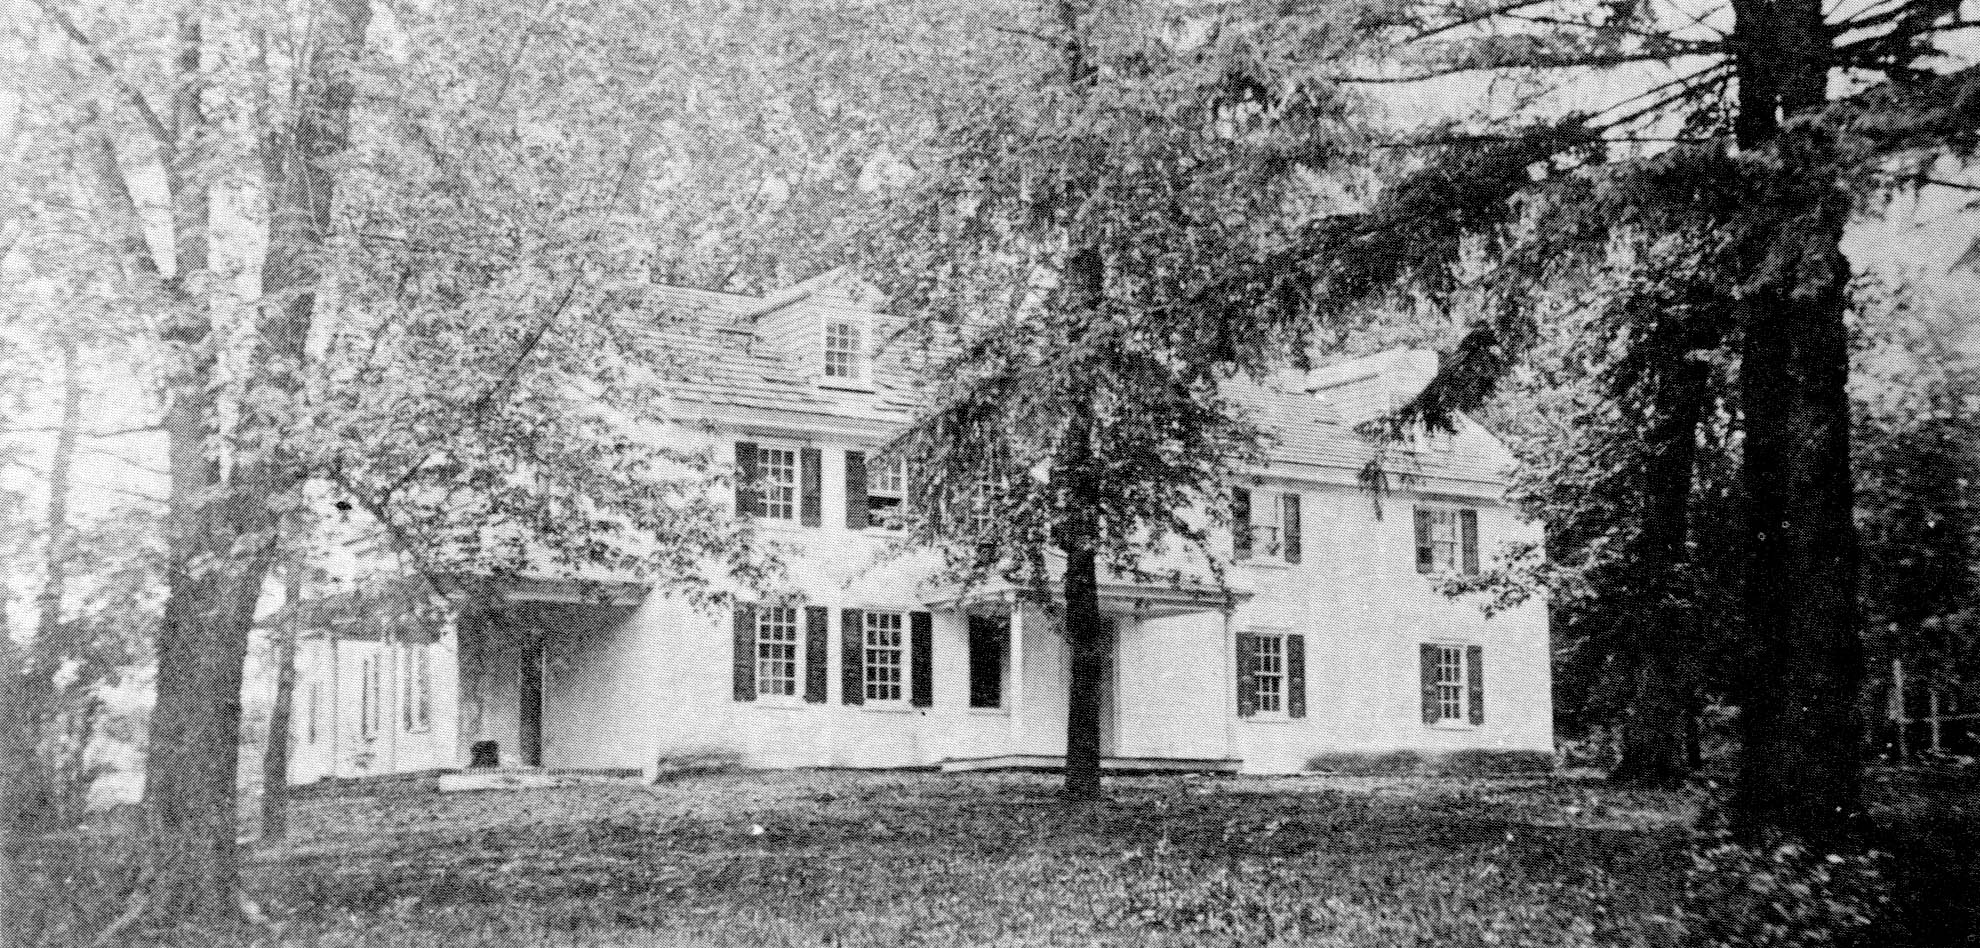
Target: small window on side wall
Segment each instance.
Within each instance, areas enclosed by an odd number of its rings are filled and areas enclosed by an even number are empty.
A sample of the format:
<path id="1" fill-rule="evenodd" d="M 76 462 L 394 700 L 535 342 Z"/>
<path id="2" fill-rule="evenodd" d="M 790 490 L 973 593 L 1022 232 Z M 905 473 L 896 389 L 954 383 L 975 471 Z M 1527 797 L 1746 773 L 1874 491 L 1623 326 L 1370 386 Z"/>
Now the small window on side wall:
<path id="1" fill-rule="evenodd" d="M 1431 506 L 1417 506 L 1415 510 L 1415 562 L 1418 573 L 1457 573 L 1470 576 L 1479 574 L 1477 509 Z"/>

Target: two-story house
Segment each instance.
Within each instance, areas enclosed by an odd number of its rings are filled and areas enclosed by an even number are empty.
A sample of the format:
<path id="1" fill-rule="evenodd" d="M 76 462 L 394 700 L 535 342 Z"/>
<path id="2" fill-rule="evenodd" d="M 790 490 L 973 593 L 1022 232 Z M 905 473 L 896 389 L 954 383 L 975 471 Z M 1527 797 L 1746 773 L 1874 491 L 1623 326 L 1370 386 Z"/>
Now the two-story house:
<path id="1" fill-rule="evenodd" d="M 783 551 L 788 587 L 715 613 L 627 584 L 605 605 L 551 581 L 517 586 L 499 619 L 459 620 L 432 642 L 316 635 L 303 644 L 296 697 L 294 779 L 465 766 L 476 751 L 510 765 L 648 771 L 672 759 L 714 756 L 760 767 L 1054 766 L 1065 749 L 1068 649 L 1043 607 L 1006 585 L 959 588 L 939 582 L 932 554 L 888 555 L 903 502 L 904 471 L 874 462 L 877 451 L 916 409 L 918 387 L 905 360 L 875 353 L 889 325 L 842 285 L 824 278 L 767 298 L 662 289 L 688 316 L 670 344 L 689 347 L 697 370 L 672 393 L 677 443 L 710 446 L 735 462 L 738 512 Z M 1402 476 L 1378 496 L 1359 478 L 1373 448 L 1352 427 L 1418 391 L 1435 369 L 1433 353 L 1393 351 L 1261 384 L 1239 383 L 1236 394 L 1277 440 L 1268 463 L 1235 488 L 1239 525 L 1219 537 L 1228 565 L 1223 586 L 1182 557 L 1183 583 L 1102 578 L 1103 607 L 1114 623 L 1114 650 L 1103 690 L 1102 752 L 1111 768 L 1297 772 L 1319 755 L 1552 750 L 1548 626 L 1537 602 L 1492 615 L 1436 591 L 1440 576 L 1474 570 L 1504 543 L 1540 539 L 1502 500 L 1510 453 L 1476 423 L 1420 440 L 1390 463 Z"/>

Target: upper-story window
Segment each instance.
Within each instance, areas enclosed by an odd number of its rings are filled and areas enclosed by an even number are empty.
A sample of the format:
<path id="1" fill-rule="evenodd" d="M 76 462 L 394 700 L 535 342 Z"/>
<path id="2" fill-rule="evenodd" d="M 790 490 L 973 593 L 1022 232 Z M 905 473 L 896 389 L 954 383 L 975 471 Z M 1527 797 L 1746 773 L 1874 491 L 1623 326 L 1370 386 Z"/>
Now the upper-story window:
<path id="1" fill-rule="evenodd" d="M 1415 511 L 1416 568 L 1421 573 L 1454 572 L 1474 576 L 1479 570 L 1477 511 L 1471 508 L 1418 506 Z"/>
<path id="2" fill-rule="evenodd" d="M 869 524 L 888 529 L 900 529 L 904 524 L 906 485 L 905 462 L 900 459 L 884 460 L 872 457 L 867 466 L 866 500 Z"/>
<path id="3" fill-rule="evenodd" d="M 1302 555 L 1301 528 L 1301 495 L 1293 491 L 1256 491 L 1241 488 L 1234 490 L 1232 502 L 1233 559 L 1244 560 L 1261 558 L 1289 563 L 1300 563 Z"/>
<path id="4" fill-rule="evenodd" d="M 823 373 L 826 379 L 847 382 L 861 382 L 866 380 L 867 370 L 863 340 L 863 328 L 857 320 L 834 319 L 826 322 L 824 329 L 823 350 Z"/>
<path id="5" fill-rule="evenodd" d="M 777 519 L 794 520 L 797 515 L 798 474 L 798 452 L 794 449 L 763 446 L 757 448 L 757 477 L 761 500 L 760 516 Z"/>

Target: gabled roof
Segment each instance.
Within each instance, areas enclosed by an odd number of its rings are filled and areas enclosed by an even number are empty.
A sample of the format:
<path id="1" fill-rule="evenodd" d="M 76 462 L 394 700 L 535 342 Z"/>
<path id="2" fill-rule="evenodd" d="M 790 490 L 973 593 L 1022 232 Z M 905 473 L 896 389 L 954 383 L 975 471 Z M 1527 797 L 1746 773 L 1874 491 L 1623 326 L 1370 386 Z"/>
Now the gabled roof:
<path id="1" fill-rule="evenodd" d="M 926 357 L 887 349 L 875 360 L 868 386 L 824 386 L 768 332 L 806 331 L 833 313 L 869 320 L 874 338 L 885 338 L 900 322 L 863 304 L 862 290 L 839 271 L 831 272 L 763 297 L 662 286 L 654 291 L 671 316 L 667 325 L 652 329 L 680 359 L 678 381 L 671 383 L 676 415 L 743 430 L 858 431 L 879 438 L 910 420 L 931 374 Z M 1389 408 L 1396 398 L 1415 394 L 1435 371 L 1435 354 L 1421 351 L 1393 350 L 1305 372 L 1287 369 L 1259 382 L 1243 377 L 1226 382 L 1226 390 L 1272 438 L 1271 464 L 1261 475 L 1317 476 L 1291 467 L 1324 469 L 1322 479 L 1351 482 L 1372 457 L 1374 448 L 1353 427 Z M 1423 489 L 1496 497 L 1512 462 L 1510 451 L 1476 424 L 1462 420 L 1451 449 L 1396 452 L 1391 468 L 1397 474 L 1415 478 Z"/>

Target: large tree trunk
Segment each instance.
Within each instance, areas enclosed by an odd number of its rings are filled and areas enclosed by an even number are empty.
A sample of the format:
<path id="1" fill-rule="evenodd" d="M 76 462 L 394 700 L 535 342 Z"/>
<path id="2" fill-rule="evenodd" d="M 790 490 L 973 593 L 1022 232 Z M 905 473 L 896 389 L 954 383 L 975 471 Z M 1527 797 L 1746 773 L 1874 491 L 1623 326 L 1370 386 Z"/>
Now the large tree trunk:
<path id="1" fill-rule="evenodd" d="M 1737 130 L 1743 150 L 1771 149 L 1780 163 L 1774 205 L 1746 212 L 1766 215 L 1765 244 L 1748 255 L 1759 278 L 1741 301 L 1743 450 L 1752 544 L 1744 607 L 1757 658 L 1742 703 L 1742 767 L 1734 803 L 1740 825 L 1748 834 L 1782 831 L 1819 843 L 1844 837 L 1860 816 L 1861 729 L 1857 711 L 1863 669 L 1857 610 L 1857 563 L 1850 450 L 1849 357 L 1845 320 L 1850 267 L 1840 245 L 1851 204 L 1836 179 L 1831 148 L 1816 129 L 1782 127 L 1780 121 L 1825 105 L 1831 45 L 1819 0 L 1737 0 L 1735 38 L 1741 92 Z"/>
<path id="2" fill-rule="evenodd" d="M 1747 619 L 1758 657 L 1742 705 L 1743 761 L 1735 807 L 1749 829 L 1782 829 L 1817 841 L 1836 838 L 1860 815 L 1861 726 L 1857 711 L 1863 669 L 1856 600 L 1856 544 L 1849 451 L 1848 342 L 1844 321 L 1847 263 L 1839 249 L 1844 209 L 1824 211 L 1825 222 L 1815 233 L 1782 235 L 1802 254 L 1820 254 L 1834 275 L 1824 282 L 1756 294 L 1747 317 L 1742 373 L 1745 480 L 1754 532 L 1746 596 Z"/>
<path id="3" fill-rule="evenodd" d="M 181 347 L 201 354 L 183 361 L 171 384 L 166 423 L 171 448 L 173 540 L 168 566 L 168 594 L 159 640 L 158 702 L 153 717 L 146 786 L 151 837 L 145 873 L 153 912 L 169 918 L 221 918 L 237 911 L 237 788 L 241 679 L 255 612 L 286 509 L 300 481 L 281 438 L 293 415 L 314 304 L 315 262 L 324 246 L 335 196 L 329 161 L 347 146 L 354 89 L 352 71 L 361 54 L 370 14 L 368 0 L 329 0 L 304 49 L 293 124 L 264 143 L 271 233 L 262 272 L 264 294 L 244 409 L 235 425 L 235 467 L 224 483 L 218 474 L 212 423 L 210 326 L 202 309 L 184 307 Z M 201 40 L 196 20 L 182 30 L 181 74 L 196 75 Z"/>
<path id="4" fill-rule="evenodd" d="M 1099 601 L 1097 583 L 1097 558 L 1090 546 L 1083 550 L 1068 550 L 1064 585 L 1065 605 L 1064 624 L 1066 641 L 1071 653 L 1068 704 L 1066 760 L 1062 795 L 1071 801 L 1093 801 L 1103 797 L 1100 748 L 1102 681 L 1108 661 L 1109 642 Z"/>
<path id="5" fill-rule="evenodd" d="M 1709 395 L 1710 365 L 1689 356 L 1688 346 L 1674 339 L 1665 349 L 1669 362 L 1659 377 L 1651 381 L 1652 424 L 1647 436 L 1643 514 L 1638 544 L 1645 595 L 1635 611 L 1636 628 L 1631 643 L 1635 659 L 1633 700 L 1622 729 L 1622 756 L 1614 776 L 1619 780 L 1655 787 L 1679 787 L 1689 775 L 1687 738 L 1697 678 L 1691 624 L 1694 620 L 1687 574 L 1690 501 L 1693 487 L 1698 429 Z"/>

